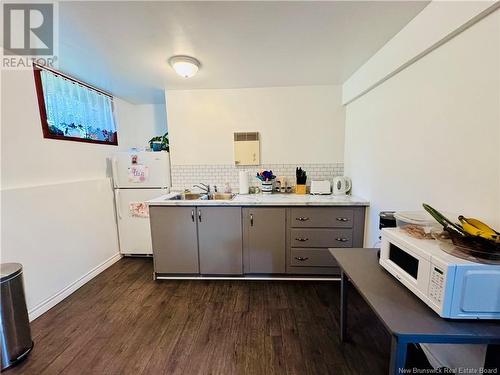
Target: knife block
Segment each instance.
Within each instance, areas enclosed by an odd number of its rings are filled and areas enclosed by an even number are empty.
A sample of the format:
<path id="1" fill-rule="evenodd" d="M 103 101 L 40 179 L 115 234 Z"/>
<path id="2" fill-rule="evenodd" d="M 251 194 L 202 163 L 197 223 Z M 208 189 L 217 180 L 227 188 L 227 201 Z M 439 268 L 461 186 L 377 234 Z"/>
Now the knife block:
<path id="1" fill-rule="evenodd" d="M 306 185 L 301 185 L 297 184 L 296 186 L 295 193 L 298 194 L 305 195 L 306 193 Z"/>

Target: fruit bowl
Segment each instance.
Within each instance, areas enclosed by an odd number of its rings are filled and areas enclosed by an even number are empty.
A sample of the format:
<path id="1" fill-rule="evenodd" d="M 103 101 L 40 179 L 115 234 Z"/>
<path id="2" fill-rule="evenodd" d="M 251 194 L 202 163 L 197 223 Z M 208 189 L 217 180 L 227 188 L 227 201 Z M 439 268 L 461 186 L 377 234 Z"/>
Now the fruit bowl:
<path id="1" fill-rule="evenodd" d="M 455 245 L 484 252 L 496 253 L 500 253 L 500 233 L 496 231 L 484 223 L 474 218 L 467 218 L 462 215 L 458 216 L 459 223 L 455 223 L 439 212 L 430 206 L 424 203 L 423 206 L 426 211 L 439 223 L 443 226 L 444 231 L 448 232 L 450 239 Z"/>
<path id="2" fill-rule="evenodd" d="M 441 249 L 447 253 L 454 256 L 471 261 L 481 263 L 496 264 L 500 264 L 500 251 L 496 250 L 492 251 L 489 243 L 485 245 L 480 241 L 471 241 L 468 239 L 461 238 L 459 233 L 455 233 L 451 230 L 432 229 L 431 234 L 439 243 Z M 485 239 L 481 239 L 487 242 L 491 242 Z"/>
<path id="3" fill-rule="evenodd" d="M 500 242 L 496 242 L 482 238 L 477 236 L 465 235 L 452 230 L 448 230 L 450 236 L 453 243 L 457 246 L 468 248 L 483 252 L 500 254 Z"/>

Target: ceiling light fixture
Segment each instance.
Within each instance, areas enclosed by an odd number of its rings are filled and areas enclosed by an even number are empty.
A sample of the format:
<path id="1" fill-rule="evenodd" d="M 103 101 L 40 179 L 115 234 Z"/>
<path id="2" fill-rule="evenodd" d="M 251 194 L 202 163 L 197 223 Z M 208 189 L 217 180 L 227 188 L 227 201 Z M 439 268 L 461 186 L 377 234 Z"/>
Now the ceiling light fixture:
<path id="1" fill-rule="evenodd" d="M 170 58 L 169 63 L 178 75 L 184 78 L 189 78 L 195 75 L 198 71 L 200 67 L 200 62 L 195 58 L 188 56 L 184 56 L 178 55 Z"/>

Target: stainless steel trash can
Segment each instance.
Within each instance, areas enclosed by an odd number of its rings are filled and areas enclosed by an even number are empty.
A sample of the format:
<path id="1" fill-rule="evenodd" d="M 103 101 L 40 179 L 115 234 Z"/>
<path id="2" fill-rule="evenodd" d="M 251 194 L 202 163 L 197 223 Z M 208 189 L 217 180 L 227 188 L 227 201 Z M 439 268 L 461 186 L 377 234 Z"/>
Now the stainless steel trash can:
<path id="1" fill-rule="evenodd" d="M 25 299 L 23 283 L 22 265 L 18 263 L 5 263 L 0 265 L 1 280 L 0 278 L 1 287 L 0 291 L 1 297 L 0 315 L 1 343 L 1 369 L 3 370 L 14 365 L 25 358 L 31 350 L 33 346 L 29 321 Z"/>

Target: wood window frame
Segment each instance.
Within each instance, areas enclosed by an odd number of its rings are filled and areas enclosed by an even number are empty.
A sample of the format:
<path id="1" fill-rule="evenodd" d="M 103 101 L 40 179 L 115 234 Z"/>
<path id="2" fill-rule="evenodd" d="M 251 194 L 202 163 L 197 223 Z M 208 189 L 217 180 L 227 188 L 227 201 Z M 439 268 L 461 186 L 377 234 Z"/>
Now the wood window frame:
<path id="1" fill-rule="evenodd" d="M 62 77 L 75 83 L 113 99 L 112 95 L 106 92 L 96 88 L 77 79 L 55 70 L 35 64 L 33 64 L 34 79 L 35 83 L 40 116 L 43 134 L 43 138 L 52 139 L 70 141 L 107 145 L 118 146 L 118 133 L 115 122 L 115 139 L 112 141 L 106 141 L 59 135 L 50 132 L 48 122 L 41 75 L 41 71 L 45 70 Z M 112 99 L 112 104 L 113 119 L 114 117 L 114 103 Z"/>

